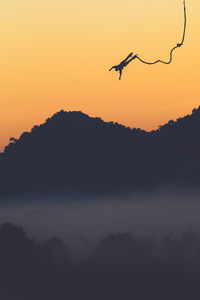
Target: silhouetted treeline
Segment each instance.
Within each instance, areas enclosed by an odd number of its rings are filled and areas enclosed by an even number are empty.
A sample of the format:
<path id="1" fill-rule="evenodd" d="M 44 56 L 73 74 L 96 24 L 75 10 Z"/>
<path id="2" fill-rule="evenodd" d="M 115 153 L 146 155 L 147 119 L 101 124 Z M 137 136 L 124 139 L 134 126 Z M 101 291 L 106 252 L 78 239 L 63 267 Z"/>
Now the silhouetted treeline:
<path id="1" fill-rule="evenodd" d="M 8 195 L 48 193 L 58 193 L 88 195 L 99 195 L 111 193 L 130 192 L 134 190 L 151 188 L 163 185 L 178 185 L 183 186 L 200 184 L 200 175 L 199 171 L 200 165 L 200 141 L 199 137 L 200 123 L 200 108 L 193 110 L 192 114 L 174 121 L 170 121 L 156 131 L 148 132 L 138 129 L 131 129 L 113 122 L 105 122 L 99 118 L 92 118 L 80 112 L 70 112 L 60 111 L 47 120 L 44 124 L 32 128 L 31 132 L 24 132 L 19 139 L 11 138 L 10 143 L 0 155 L 0 195 Z"/>
<path id="2" fill-rule="evenodd" d="M 60 239 L 54 238 L 40 243 L 28 237 L 23 228 L 9 223 L 0 225 L 0 288 L 1 298 L 5 300 L 50 299 L 68 299 L 72 300 L 87 299 L 143 299 L 170 299 L 174 300 L 181 299 L 199 299 L 200 294 L 199 287 L 200 265 L 200 238 L 197 233 L 189 231 L 177 236 L 171 233 L 158 240 L 151 237 L 139 238 L 127 233 L 123 234 L 112 234 L 99 241 L 92 252 L 91 256 L 83 261 L 76 261 L 71 259 L 70 251 Z"/>

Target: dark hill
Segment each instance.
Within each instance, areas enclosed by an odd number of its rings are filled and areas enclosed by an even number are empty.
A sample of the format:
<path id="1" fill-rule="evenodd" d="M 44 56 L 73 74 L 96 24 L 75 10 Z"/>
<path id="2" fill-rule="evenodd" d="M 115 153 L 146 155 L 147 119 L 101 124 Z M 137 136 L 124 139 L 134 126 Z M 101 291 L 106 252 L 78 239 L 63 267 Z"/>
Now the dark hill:
<path id="1" fill-rule="evenodd" d="M 139 129 L 131 129 L 113 122 L 105 122 L 99 118 L 92 118 L 81 112 L 69 112 L 61 111 L 55 114 L 40 126 L 34 126 L 31 132 L 24 132 L 19 139 L 12 138 L 10 143 L 0 157 L 0 195 L 19 194 L 33 194 L 61 192 L 85 195 L 110 193 L 129 192 L 135 189 L 144 189 L 166 184 L 188 184 L 199 184 L 200 180 L 199 170 L 200 160 L 199 156 L 200 150 L 200 142 L 199 138 L 200 128 L 200 108 L 193 110 L 192 114 L 168 123 L 149 133 Z"/>

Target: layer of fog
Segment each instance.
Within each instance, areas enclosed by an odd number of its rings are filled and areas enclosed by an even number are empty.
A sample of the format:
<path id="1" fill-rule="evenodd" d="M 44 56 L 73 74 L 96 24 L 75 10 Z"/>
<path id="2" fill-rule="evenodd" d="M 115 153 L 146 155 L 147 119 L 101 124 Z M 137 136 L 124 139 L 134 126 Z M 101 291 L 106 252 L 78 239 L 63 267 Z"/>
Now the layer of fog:
<path id="1" fill-rule="evenodd" d="M 90 251 L 98 240 L 112 233 L 122 233 L 129 232 L 141 237 L 150 236 L 158 237 L 161 235 L 172 232 L 179 233 L 190 230 L 200 232 L 200 195 L 198 190 L 192 192 L 170 191 L 162 191 L 149 194 L 137 195 L 126 198 L 113 198 L 95 199 L 80 201 L 63 201 L 63 199 L 55 198 L 48 202 L 47 199 L 40 199 L 34 202 L 34 198 L 26 204 L 2 206 L 0 210 L 0 217 L 1 223 L 10 222 L 23 226 L 30 236 L 40 241 L 56 236 L 62 238 L 76 256 L 84 255 Z"/>

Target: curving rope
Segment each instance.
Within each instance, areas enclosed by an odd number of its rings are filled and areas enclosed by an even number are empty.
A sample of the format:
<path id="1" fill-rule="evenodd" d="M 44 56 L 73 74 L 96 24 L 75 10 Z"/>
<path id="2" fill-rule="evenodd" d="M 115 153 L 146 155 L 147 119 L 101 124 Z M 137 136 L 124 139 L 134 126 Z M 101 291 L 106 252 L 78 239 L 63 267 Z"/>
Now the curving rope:
<path id="1" fill-rule="evenodd" d="M 151 65 L 159 63 L 168 64 L 170 64 L 172 61 L 173 57 L 173 53 L 175 49 L 180 48 L 183 44 L 185 38 L 186 26 L 187 21 L 186 18 L 186 9 L 185 0 L 183 1 L 184 9 L 184 26 L 183 35 L 181 43 L 179 43 L 173 48 L 172 49 L 170 53 L 170 60 L 166 62 L 161 60 L 158 60 L 154 62 L 147 62 L 143 60 L 138 56 L 135 57 L 135 59 L 137 59 L 143 63 L 146 64 Z"/>

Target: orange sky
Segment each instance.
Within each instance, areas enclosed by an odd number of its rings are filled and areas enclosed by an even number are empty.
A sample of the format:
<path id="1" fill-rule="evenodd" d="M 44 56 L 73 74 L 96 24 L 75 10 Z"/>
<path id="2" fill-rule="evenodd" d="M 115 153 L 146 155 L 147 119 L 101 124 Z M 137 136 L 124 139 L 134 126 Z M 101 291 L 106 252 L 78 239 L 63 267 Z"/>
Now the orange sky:
<path id="1" fill-rule="evenodd" d="M 188 24 L 184 46 L 175 52 L 173 63 L 168 66 L 164 65 L 148 66 L 135 61 L 125 69 L 121 83 L 116 72 L 108 72 L 109 67 L 119 62 L 132 51 L 149 61 L 160 58 L 168 59 L 170 50 L 176 43 L 181 41 L 183 24 L 183 5 L 181 0 L 103 0 L 99 1 L 89 0 L 5 0 L 0 5 L 0 20 L 1 32 L 0 47 L 1 51 L 0 62 L 0 97 L 1 101 L 0 118 L 0 150 L 8 141 L 9 137 L 18 137 L 24 130 L 30 130 L 33 125 L 40 123 L 60 109 L 69 110 L 80 110 L 92 116 L 98 116 L 107 121 L 113 120 L 134 127 L 138 127 L 149 130 L 155 128 L 169 120 L 190 113 L 193 108 L 200 106 L 200 37 L 200 0 L 186 1 L 188 18 Z"/>

